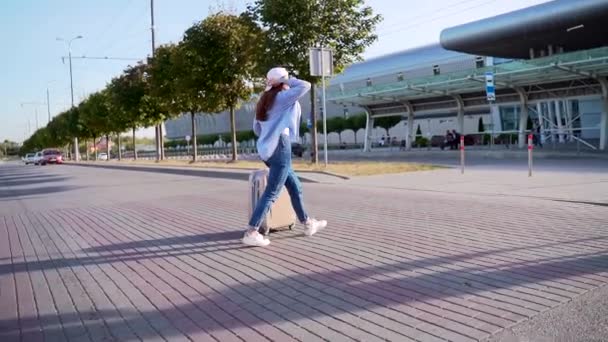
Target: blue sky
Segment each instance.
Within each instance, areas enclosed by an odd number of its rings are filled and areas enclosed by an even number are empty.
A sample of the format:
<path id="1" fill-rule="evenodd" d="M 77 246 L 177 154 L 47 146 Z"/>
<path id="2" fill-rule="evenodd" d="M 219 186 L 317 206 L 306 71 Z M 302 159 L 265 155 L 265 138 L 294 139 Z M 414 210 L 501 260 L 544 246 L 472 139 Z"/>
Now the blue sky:
<path id="1" fill-rule="evenodd" d="M 0 39 L 4 45 L 0 58 L 0 141 L 7 139 L 21 141 L 29 135 L 28 120 L 32 133 L 36 126 L 36 111 L 39 127 L 47 124 L 46 89 L 50 92 L 51 116 L 56 115 L 70 106 L 69 73 L 68 63 L 62 63 L 61 57 L 67 55 L 67 48 L 64 42 L 56 41 L 57 37 L 69 38 L 81 35 L 85 38 L 72 42 L 73 56 L 106 57 L 144 59 L 150 52 L 150 0 L 2 0 L 0 4 Z M 377 29 L 380 38 L 363 56 L 367 58 L 422 45 L 437 42 L 440 31 L 444 28 L 545 2 L 548 0 L 369 0 L 365 1 L 386 19 Z M 155 0 L 156 45 L 179 41 L 184 31 L 195 22 L 204 18 L 211 8 L 217 8 L 219 4 L 242 11 L 250 0 L 211 1 L 207 0 Z M 95 60 L 73 59 L 73 65 L 75 102 L 77 103 L 89 94 L 104 87 L 107 82 L 137 60 Z M 149 130 L 142 130 L 141 135 L 154 134 Z"/>

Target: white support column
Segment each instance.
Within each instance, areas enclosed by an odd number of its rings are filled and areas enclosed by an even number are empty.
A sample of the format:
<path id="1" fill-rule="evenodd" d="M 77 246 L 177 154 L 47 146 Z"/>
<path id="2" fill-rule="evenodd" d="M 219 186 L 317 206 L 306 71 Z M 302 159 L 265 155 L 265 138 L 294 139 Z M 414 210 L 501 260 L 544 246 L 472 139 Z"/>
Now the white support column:
<path id="1" fill-rule="evenodd" d="M 414 138 L 414 114 L 413 105 L 408 101 L 407 101 L 403 103 L 406 108 L 407 108 L 408 116 L 407 125 L 406 144 L 406 148 L 408 151 L 411 150 L 413 141 L 414 141 L 413 136 Z"/>
<path id="2" fill-rule="evenodd" d="M 562 122 L 561 117 L 562 119 L 560 102 L 562 101 L 556 100 L 554 101 L 553 102 L 554 108 L 555 118 L 557 122 L 558 139 L 559 143 L 564 143 L 564 134 Z"/>
<path id="3" fill-rule="evenodd" d="M 557 123 L 557 141 L 561 144 L 565 143 L 564 142 L 564 128 L 562 125 L 562 119 L 560 102 L 559 100 L 556 100 L 552 101 L 553 111 L 553 112 L 555 116 L 555 120 Z"/>
<path id="4" fill-rule="evenodd" d="M 566 127 L 565 127 L 567 134 L 568 138 L 567 141 L 570 142 L 575 141 L 573 137 L 574 133 L 572 106 L 569 100 L 564 100 L 564 106 L 566 118 Z"/>
<path id="5" fill-rule="evenodd" d="M 364 108 L 366 115 L 366 123 L 365 132 L 364 143 L 364 147 L 363 152 L 367 152 L 371 151 L 371 140 L 370 135 L 373 129 L 373 118 L 371 118 L 369 111 L 369 109 L 364 107 Z"/>
<path id="6" fill-rule="evenodd" d="M 526 132 L 529 113 L 528 112 L 528 106 L 527 95 L 524 90 L 520 88 L 515 88 L 520 98 L 520 110 L 519 131 L 518 144 L 519 148 L 523 148 L 527 145 L 526 138 Z"/>
<path id="7" fill-rule="evenodd" d="M 599 83 L 600 83 L 602 88 L 602 92 L 603 112 L 601 113 L 600 128 L 600 140 L 599 149 L 603 151 L 608 150 L 608 78 L 598 78 Z"/>
<path id="8" fill-rule="evenodd" d="M 552 145 L 555 145 L 555 143 L 557 139 L 557 134 L 556 134 L 554 129 L 555 123 L 555 114 L 556 110 L 555 103 L 554 101 L 547 101 L 548 113 L 547 118 L 549 122 L 549 123 L 548 127 L 551 133 L 551 137 Z"/>
<path id="9" fill-rule="evenodd" d="M 465 110 L 464 109 L 464 103 L 460 95 L 454 95 L 452 96 L 456 102 L 457 106 L 457 115 L 458 129 L 458 133 L 464 135 L 464 114 Z"/>
<path id="10" fill-rule="evenodd" d="M 544 121 L 542 110 L 542 106 L 540 102 L 538 102 L 537 105 L 538 124 L 540 127 L 540 135 L 539 140 L 541 144 L 544 144 L 545 143 L 544 132 L 544 125 L 543 121 Z"/>

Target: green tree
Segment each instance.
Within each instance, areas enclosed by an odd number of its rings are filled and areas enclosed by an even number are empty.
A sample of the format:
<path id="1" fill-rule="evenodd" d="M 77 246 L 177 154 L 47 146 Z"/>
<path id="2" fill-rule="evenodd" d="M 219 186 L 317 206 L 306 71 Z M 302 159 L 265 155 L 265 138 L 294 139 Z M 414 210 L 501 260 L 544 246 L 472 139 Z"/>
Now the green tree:
<path id="1" fill-rule="evenodd" d="M 215 110 L 228 110 L 230 114 L 232 150 L 232 160 L 237 161 L 237 143 L 235 111 L 243 101 L 251 99 L 253 92 L 252 82 L 256 68 L 257 56 L 263 45 L 261 30 L 245 18 L 223 12 L 219 12 L 208 17 L 204 20 L 188 29 L 183 44 L 194 56 L 198 66 L 206 75 L 207 83 L 204 91 L 220 104 Z"/>
<path id="2" fill-rule="evenodd" d="M 309 59 L 309 48 L 322 46 L 333 51 L 335 72 L 340 73 L 349 65 L 360 60 L 365 48 L 372 44 L 377 38 L 375 31 L 377 25 L 382 19 L 380 15 L 375 15 L 371 7 L 365 5 L 364 0 L 257 0 L 249 6 L 247 11 L 244 15 L 261 25 L 265 31 L 265 52 L 260 55 L 260 75 L 271 67 L 281 65 L 293 71 L 297 76 L 314 84 L 318 84 L 320 78 L 310 76 Z M 316 143 L 316 132 L 313 131 L 313 148 L 314 162 L 318 162 L 318 156 Z M 316 114 L 315 103 L 315 86 L 311 92 L 311 112 Z M 313 127 L 316 127 L 316 115 L 313 115 Z"/>
<path id="3" fill-rule="evenodd" d="M 142 99 L 146 94 L 146 87 L 144 79 L 146 65 L 140 64 L 136 66 L 126 68 L 122 75 L 113 79 L 108 86 L 109 99 L 113 114 L 115 132 L 118 136 L 127 129 L 131 129 L 132 133 L 132 141 L 134 149 L 134 159 L 137 160 L 137 155 L 135 139 L 135 133 L 138 128 L 146 124 L 151 124 L 146 120 L 142 106 Z M 118 151 L 119 159 L 121 159 L 121 142 L 118 138 Z"/>
<path id="4" fill-rule="evenodd" d="M 383 117 L 377 118 L 373 121 L 376 127 L 379 127 L 384 128 L 388 136 L 390 128 L 394 127 L 402 121 L 402 117 L 400 116 L 390 116 L 386 117 Z"/>
<path id="5" fill-rule="evenodd" d="M 182 109 L 188 107 L 186 99 L 177 95 L 181 91 L 178 87 L 180 80 L 188 70 L 178 69 L 177 64 L 179 46 L 172 44 L 167 44 L 157 48 L 153 58 L 148 59 L 148 63 L 145 70 L 144 76 L 146 81 L 146 94 L 141 101 L 147 105 L 141 109 L 144 117 L 144 122 L 157 120 L 159 123 L 165 119 L 180 115 L 184 113 L 190 113 L 190 111 Z M 192 135 L 195 142 L 196 142 L 196 135 Z"/>
<path id="6" fill-rule="evenodd" d="M 352 130 L 354 132 L 354 136 L 355 144 L 357 144 L 357 132 L 361 129 L 365 128 L 367 119 L 367 116 L 364 114 L 359 114 L 355 115 L 352 115 L 347 118 L 344 123 L 344 129 Z"/>
<path id="7" fill-rule="evenodd" d="M 301 122 L 299 130 L 299 134 L 301 138 L 305 136 L 305 134 L 310 132 L 310 131 L 308 127 L 307 122 Z"/>
<path id="8" fill-rule="evenodd" d="M 85 145 L 86 148 L 86 139 L 91 138 L 91 132 L 83 123 L 81 119 L 81 113 L 78 107 L 72 107 L 65 112 L 66 119 L 68 127 L 67 129 L 69 133 L 72 137 L 77 137 L 80 139 L 84 139 Z M 86 156 L 88 159 L 88 150 Z"/>
<path id="9" fill-rule="evenodd" d="M 223 98 L 218 97 L 217 84 L 212 82 L 212 76 L 197 50 L 201 48 L 198 44 L 198 29 L 193 27 L 186 31 L 183 42 L 176 46 L 169 46 L 163 51 L 158 51 L 152 62 L 152 66 L 150 71 L 153 94 L 158 94 L 162 104 L 166 104 L 172 113 L 189 113 L 191 118 L 193 153 L 193 161 L 197 161 L 197 145 L 196 114 L 201 113 L 217 113 L 224 107 Z M 155 72 L 160 69 L 159 73 Z"/>
<path id="10" fill-rule="evenodd" d="M 17 155 L 21 152 L 20 151 L 18 143 L 6 139 L 1 143 L 0 144 L 0 156 L 4 155 L 5 156 Z"/>
<path id="11" fill-rule="evenodd" d="M 59 147 L 68 145 L 71 141 L 73 136 L 74 136 L 70 130 L 69 121 L 68 123 L 69 118 L 67 112 L 60 113 L 62 114 L 57 115 L 47 124 L 46 128 L 53 146 Z"/>
<path id="12" fill-rule="evenodd" d="M 327 129 L 328 133 L 337 133 L 339 137 L 339 141 L 340 145 L 342 143 L 342 139 L 341 135 L 345 128 L 345 119 L 339 116 L 337 116 L 327 119 Z"/>
<path id="13" fill-rule="evenodd" d="M 81 119 L 84 125 L 91 132 L 95 147 L 97 142 L 97 137 L 106 136 L 106 140 L 108 139 L 108 135 L 112 132 L 111 119 L 112 121 L 108 91 L 105 90 L 98 92 L 92 94 L 78 106 L 81 114 Z"/>

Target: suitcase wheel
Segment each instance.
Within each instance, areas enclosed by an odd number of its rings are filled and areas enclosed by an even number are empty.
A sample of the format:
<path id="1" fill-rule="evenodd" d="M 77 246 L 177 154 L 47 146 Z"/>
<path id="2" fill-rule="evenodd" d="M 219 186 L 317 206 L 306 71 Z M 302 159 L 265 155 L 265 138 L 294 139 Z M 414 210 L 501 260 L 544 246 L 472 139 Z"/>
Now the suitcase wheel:
<path id="1" fill-rule="evenodd" d="M 295 223 L 291 223 L 293 224 L 289 225 L 289 230 L 293 230 L 294 226 L 295 228 Z"/>
<path id="2" fill-rule="evenodd" d="M 260 227 L 258 231 L 261 234 L 265 236 L 268 236 L 270 233 L 270 229 L 265 229 L 261 227 Z"/>

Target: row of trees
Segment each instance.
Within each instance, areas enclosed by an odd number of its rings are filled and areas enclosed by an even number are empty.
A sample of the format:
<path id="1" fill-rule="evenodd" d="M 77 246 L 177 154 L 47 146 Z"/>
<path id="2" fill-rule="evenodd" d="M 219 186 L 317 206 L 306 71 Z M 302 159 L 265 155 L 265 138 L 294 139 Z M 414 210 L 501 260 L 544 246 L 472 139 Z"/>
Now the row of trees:
<path id="1" fill-rule="evenodd" d="M 13 155 L 17 155 L 19 151 L 19 144 L 15 142 L 5 139 L 4 141 L 0 143 L 0 157 L 4 157 Z"/>
<path id="2" fill-rule="evenodd" d="M 109 141 L 110 137 L 131 130 L 134 138 L 137 128 L 152 126 L 182 114 L 190 114 L 192 126 L 193 158 L 196 159 L 197 134 L 194 116 L 202 114 L 211 114 L 230 111 L 233 159 L 237 158 L 236 146 L 235 111 L 243 101 L 249 101 L 262 86 L 265 73 L 270 67 L 285 66 L 300 78 L 316 83 L 320 80 L 309 75 L 308 48 L 323 45 L 334 50 L 335 68 L 338 72 L 359 59 L 364 49 L 377 39 L 374 30 L 381 18 L 365 5 L 363 0 L 256 0 L 245 12 L 238 15 L 223 11 L 213 14 L 188 29 L 180 42 L 159 47 L 151 58 L 134 66 L 130 66 L 103 89 L 91 95 L 76 107 L 57 115 L 47 126 L 36 131 L 23 145 L 23 153 L 50 146 L 67 146 L 75 136 L 83 140 L 96 139 L 103 136 Z M 314 90 L 310 95 L 314 113 L 315 96 Z"/>

